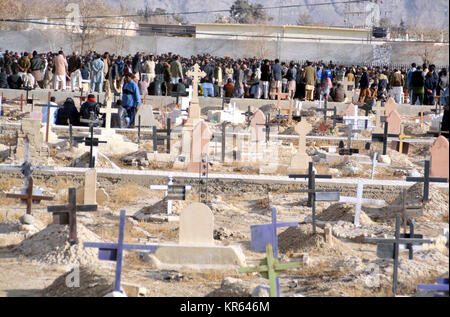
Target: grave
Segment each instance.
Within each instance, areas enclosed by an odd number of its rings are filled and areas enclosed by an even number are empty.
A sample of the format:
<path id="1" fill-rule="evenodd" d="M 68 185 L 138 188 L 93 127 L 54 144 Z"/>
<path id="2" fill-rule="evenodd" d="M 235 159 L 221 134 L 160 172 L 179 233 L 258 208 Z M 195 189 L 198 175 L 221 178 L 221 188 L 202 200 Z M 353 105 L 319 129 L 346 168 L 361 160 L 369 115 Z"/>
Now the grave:
<path id="1" fill-rule="evenodd" d="M 420 245 L 426 243 L 432 243 L 432 240 L 426 240 L 422 238 L 401 238 L 400 235 L 400 215 L 396 215 L 395 232 L 394 239 L 365 238 L 364 241 L 366 243 L 377 243 L 377 255 L 379 258 L 394 259 L 393 280 L 393 285 L 392 290 L 395 296 L 396 294 L 397 296 L 398 282 L 399 251 L 401 244 L 412 245 Z"/>
<path id="2" fill-rule="evenodd" d="M 193 203 L 187 207 L 181 212 L 180 217 L 179 244 L 161 244 L 154 254 L 149 256 L 158 269 L 168 269 L 177 270 L 182 268 L 195 269 L 193 270 L 206 269 L 219 270 L 245 266 L 245 257 L 239 246 L 216 246 L 213 238 L 214 222 L 214 216 L 208 206 L 200 203 Z"/>
<path id="3" fill-rule="evenodd" d="M 303 120 L 295 126 L 295 130 L 299 137 L 299 143 L 297 151 L 293 156 L 291 160 L 290 166 L 288 170 L 289 173 L 303 173 L 308 169 L 308 165 L 311 160 L 309 156 L 306 152 L 306 135 L 312 130 L 312 126 L 305 120 Z"/>
<path id="4" fill-rule="evenodd" d="M 44 139 L 41 133 L 41 120 L 23 119 L 22 121 L 21 128 L 18 134 L 17 149 L 15 155 L 15 159 L 16 161 L 24 159 L 25 151 L 25 143 L 29 142 L 30 148 L 30 160 L 33 164 L 38 165 L 44 165 L 48 164 L 48 160 L 50 156 L 49 147 L 44 143 Z"/>
<path id="5" fill-rule="evenodd" d="M 152 126 L 158 127 L 158 123 L 153 113 L 152 105 L 146 104 L 142 104 L 144 105 L 141 105 L 137 113 L 136 112 L 136 117 L 139 121 L 140 118 L 141 126 L 142 127 L 147 128 L 154 127 Z"/>
<path id="6" fill-rule="evenodd" d="M 354 224 L 356 227 L 360 226 L 360 217 L 361 207 L 363 204 L 368 205 L 384 206 L 386 204 L 384 200 L 364 199 L 363 196 L 363 190 L 364 183 L 363 179 L 358 179 L 357 189 L 357 193 L 356 198 L 351 197 L 347 197 L 341 196 L 339 202 L 355 204 L 355 213 Z"/>
<path id="7" fill-rule="evenodd" d="M 434 177 L 430 177 L 430 162 L 431 161 L 427 160 L 425 162 L 424 177 L 407 177 L 406 180 L 408 182 L 420 182 L 424 183 L 423 198 L 423 202 L 426 203 L 429 201 L 429 186 L 430 182 L 448 183 L 448 178 Z"/>
<path id="8" fill-rule="evenodd" d="M 167 215 L 172 215 L 172 212 L 173 200 L 186 200 L 186 191 L 191 190 L 191 186 L 187 185 L 174 185 L 173 182 L 173 175 L 169 175 L 169 181 L 167 185 L 151 185 L 150 189 L 155 190 L 165 190 L 165 198 L 167 201 Z"/>
<path id="9" fill-rule="evenodd" d="M 236 103 L 230 103 L 222 110 L 209 110 L 208 113 L 208 121 L 215 121 L 216 123 L 229 122 L 233 124 L 241 124 L 245 123 L 245 117 L 240 111 L 236 109 Z"/>
<path id="10" fill-rule="evenodd" d="M 401 134 L 401 118 L 399 114 L 396 110 L 392 110 L 394 111 L 391 111 L 387 119 L 388 127 L 389 125 L 388 132 L 389 135 L 398 136 Z"/>
<path id="11" fill-rule="evenodd" d="M 445 178 L 449 179 L 449 142 L 444 136 L 439 136 L 435 141 L 432 146 L 430 150 L 430 154 L 431 158 L 430 163 L 430 177 L 436 177 Z"/>

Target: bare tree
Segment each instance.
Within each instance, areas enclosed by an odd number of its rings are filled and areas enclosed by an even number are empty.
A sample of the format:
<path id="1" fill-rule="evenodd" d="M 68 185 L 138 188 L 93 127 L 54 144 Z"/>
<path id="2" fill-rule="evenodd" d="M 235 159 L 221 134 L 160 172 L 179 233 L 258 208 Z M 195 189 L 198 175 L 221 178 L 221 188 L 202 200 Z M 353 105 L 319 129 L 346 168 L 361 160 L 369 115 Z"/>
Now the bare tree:
<path id="1" fill-rule="evenodd" d="M 297 25 L 305 26 L 309 26 L 314 24 L 314 22 L 312 18 L 309 14 L 305 13 L 300 13 L 297 19 Z"/>

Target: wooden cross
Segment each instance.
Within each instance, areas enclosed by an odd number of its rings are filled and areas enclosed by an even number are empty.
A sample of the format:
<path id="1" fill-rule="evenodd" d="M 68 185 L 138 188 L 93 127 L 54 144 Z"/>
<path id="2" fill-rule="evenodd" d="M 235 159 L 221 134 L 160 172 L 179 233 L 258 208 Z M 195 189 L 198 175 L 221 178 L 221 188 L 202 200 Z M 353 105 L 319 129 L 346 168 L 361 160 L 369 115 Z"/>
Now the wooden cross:
<path id="1" fill-rule="evenodd" d="M 244 273 L 259 272 L 264 278 L 269 279 L 270 289 L 270 297 L 276 297 L 280 293 L 276 281 L 281 272 L 287 270 L 297 268 L 301 268 L 302 264 L 298 262 L 280 263 L 278 259 L 275 258 L 273 254 L 272 246 L 269 242 L 266 246 L 266 258 L 261 261 L 259 267 L 254 267 L 240 268 L 238 272 Z"/>
<path id="2" fill-rule="evenodd" d="M 273 97 L 277 96 L 277 103 L 276 108 L 277 110 L 280 109 L 280 104 L 282 99 L 286 99 L 289 95 L 288 93 L 282 93 L 281 91 L 281 87 L 278 87 L 276 93 L 272 92 L 270 92 L 270 96 Z"/>
<path id="3" fill-rule="evenodd" d="M 27 102 L 27 99 L 23 99 L 24 96 L 23 95 L 23 94 L 20 95 L 20 99 L 18 98 L 16 98 L 10 101 L 19 102 L 20 102 L 20 111 L 23 112 L 23 103 L 24 101 Z"/>
<path id="4" fill-rule="evenodd" d="M 429 201 L 429 186 L 430 182 L 445 183 L 449 182 L 447 178 L 444 178 L 430 177 L 430 162 L 431 161 L 427 160 L 425 162 L 424 177 L 407 177 L 406 180 L 408 182 L 422 182 L 424 183 L 423 196 L 423 202 L 426 202 L 425 203 Z"/>
<path id="5" fill-rule="evenodd" d="M 410 138 L 414 138 L 414 136 L 409 136 L 404 134 L 404 125 L 401 125 L 401 132 L 399 136 L 398 148 L 398 152 L 406 154 L 408 153 L 409 145 L 410 144 L 405 142 L 405 146 L 406 145 L 404 148 L 404 144 L 403 140 L 406 139 Z"/>
<path id="6" fill-rule="evenodd" d="M 121 209 L 120 215 L 119 230 L 118 239 L 117 243 L 101 243 L 87 242 L 83 243 L 84 248 L 95 248 L 99 249 L 99 254 L 98 256 L 99 260 L 110 261 L 116 261 L 114 292 L 121 292 L 121 281 L 123 258 L 123 250 L 143 250 L 152 252 L 156 251 L 160 247 L 157 245 L 150 245 L 128 244 L 124 244 L 125 225 L 125 221 L 126 211 Z"/>
<path id="7" fill-rule="evenodd" d="M 167 215 L 171 215 L 172 213 L 173 200 L 186 200 L 186 192 L 187 190 L 191 190 L 191 186 L 187 185 L 174 185 L 173 182 L 173 175 L 169 175 L 169 181 L 167 185 L 151 185 L 151 189 L 154 190 L 165 190 L 165 196 L 167 199 Z"/>
<path id="8" fill-rule="evenodd" d="M 6 194 L 7 199 L 8 198 L 14 198 L 21 199 L 21 201 L 26 202 L 27 206 L 27 214 L 32 214 L 32 204 L 37 202 L 38 203 L 42 200 L 44 200 L 49 201 L 54 199 L 54 197 L 50 196 L 37 195 L 33 195 L 33 178 L 34 177 L 30 176 L 26 179 L 28 179 L 28 183 L 25 194 Z"/>
<path id="9" fill-rule="evenodd" d="M 377 243 L 377 256 L 381 258 L 387 258 L 394 259 L 393 280 L 393 287 L 392 289 L 395 296 L 397 294 L 398 276 L 398 272 L 399 254 L 400 244 L 413 245 L 420 245 L 426 243 L 432 243 L 432 240 L 427 240 L 420 238 L 401 238 L 400 233 L 400 217 L 397 213 L 396 218 L 395 235 L 394 239 L 365 238 L 363 241 L 367 243 Z"/>
<path id="10" fill-rule="evenodd" d="M 111 100 L 108 100 L 106 104 L 107 104 L 106 109 L 105 108 L 101 108 L 99 113 L 106 114 L 105 128 L 107 129 L 107 130 L 111 128 L 111 120 L 112 114 L 117 114 L 119 110 L 120 109 L 114 108 L 112 108 L 112 104 Z"/>
<path id="11" fill-rule="evenodd" d="M 430 117 L 424 117 L 424 111 L 420 111 L 419 114 L 420 116 L 410 118 L 413 119 L 420 119 L 420 125 L 422 128 L 424 121 L 425 120 L 431 120 L 434 118 Z"/>
<path id="12" fill-rule="evenodd" d="M 340 202 L 355 204 L 354 226 L 359 227 L 360 225 L 360 216 L 361 208 L 362 204 L 373 205 L 381 206 L 385 205 L 385 201 L 384 200 L 380 200 L 366 199 L 363 198 L 364 184 L 362 179 L 358 179 L 357 190 L 357 194 L 356 198 L 354 197 L 340 197 L 339 203 Z"/>
<path id="13" fill-rule="evenodd" d="M 78 243 L 77 232 L 76 212 L 93 212 L 97 211 L 97 205 L 76 205 L 76 188 L 69 188 L 68 193 L 68 204 L 66 205 L 49 206 L 47 211 L 53 213 L 54 224 L 65 225 L 69 225 L 69 243 L 73 245 L 74 244 Z"/>

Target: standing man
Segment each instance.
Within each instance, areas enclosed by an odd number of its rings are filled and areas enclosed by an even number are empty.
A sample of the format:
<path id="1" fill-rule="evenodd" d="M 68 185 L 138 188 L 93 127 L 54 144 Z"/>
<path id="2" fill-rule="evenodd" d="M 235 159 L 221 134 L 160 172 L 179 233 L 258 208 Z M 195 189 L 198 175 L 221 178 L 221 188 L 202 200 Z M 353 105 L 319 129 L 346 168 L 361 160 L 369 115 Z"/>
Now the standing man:
<path id="1" fill-rule="evenodd" d="M 99 93 L 103 92 L 104 72 L 104 63 L 101 59 L 99 55 L 96 55 L 95 59 L 91 64 L 91 93 L 95 91 L 99 92 Z"/>
<path id="2" fill-rule="evenodd" d="M 370 80 L 369 75 L 367 69 L 367 67 L 363 67 L 363 73 L 359 82 L 360 86 L 360 91 L 359 102 L 362 103 L 365 98 L 369 96 L 369 88 Z"/>
<path id="3" fill-rule="evenodd" d="M 141 97 L 139 92 L 139 88 L 134 79 L 134 75 L 131 73 L 127 73 L 125 77 L 125 82 L 123 90 L 122 105 L 126 110 L 130 121 L 130 128 L 134 128 L 135 124 L 135 117 L 138 110 L 141 104 Z"/>
<path id="4" fill-rule="evenodd" d="M 63 52 L 64 51 L 59 51 L 57 56 L 54 59 L 54 65 L 55 69 L 53 78 L 55 91 L 59 90 L 60 85 L 61 86 L 61 90 L 65 91 L 66 87 L 66 78 L 68 71 L 68 64 Z"/>
<path id="5" fill-rule="evenodd" d="M 291 61 L 286 76 L 288 83 L 288 87 L 289 99 L 293 99 L 295 95 L 296 89 L 297 67 L 296 69 L 295 65 L 293 61 Z"/>
<path id="6" fill-rule="evenodd" d="M 263 97 L 264 99 L 268 99 L 269 97 L 269 88 L 271 72 L 271 68 L 270 61 L 266 59 L 264 62 L 264 63 L 261 68 L 261 80 L 263 93 Z"/>
<path id="7" fill-rule="evenodd" d="M 425 81 L 424 74 L 420 66 L 417 66 L 416 72 L 412 73 L 411 80 L 411 85 L 413 93 L 412 101 L 412 105 L 415 105 L 418 99 L 420 105 L 423 105 L 425 89 Z"/>
<path id="8" fill-rule="evenodd" d="M 210 63 L 208 59 L 205 60 L 205 65 L 203 66 L 203 70 L 206 74 L 206 76 L 201 80 L 202 84 L 203 94 L 204 92 L 204 97 L 214 97 L 214 88 L 213 84 L 214 76 L 214 70 Z"/>
<path id="9" fill-rule="evenodd" d="M 173 85 L 177 84 L 180 78 L 183 80 L 184 80 L 182 69 L 182 66 L 180 60 L 181 60 L 181 56 L 174 56 L 174 59 L 170 65 L 170 68 L 171 82 Z"/>
<path id="10" fill-rule="evenodd" d="M 400 101 L 401 95 L 403 91 L 404 81 L 403 75 L 401 73 L 397 68 L 396 70 L 395 68 L 394 73 L 392 76 L 391 83 L 393 91 L 394 98 L 396 102 L 396 103 L 400 103 Z"/>
<path id="11" fill-rule="evenodd" d="M 412 75 L 416 70 L 416 63 L 412 63 L 411 68 L 407 74 L 407 87 L 409 94 L 409 96 L 410 104 L 413 105 L 413 88 L 411 84 L 412 76 Z"/>
<path id="12" fill-rule="evenodd" d="M 42 72 L 45 68 L 45 63 L 43 59 L 38 55 L 36 51 L 35 52 L 34 50 L 32 59 L 30 60 L 31 68 L 30 66 L 31 72 L 31 74 L 34 76 L 36 84 L 33 88 L 37 88 L 36 87 L 38 84 L 40 88 L 43 88 L 42 84 L 43 76 Z"/>
<path id="13" fill-rule="evenodd" d="M 315 100 L 314 99 L 314 93 L 315 85 L 318 79 L 317 74 L 315 70 L 310 61 L 307 61 L 307 66 L 306 66 L 304 71 L 305 83 L 306 87 L 305 88 L 306 96 L 306 100 L 311 101 Z"/>
<path id="14" fill-rule="evenodd" d="M 82 87 L 82 83 L 81 66 L 82 62 L 80 56 L 79 56 L 77 51 L 76 51 L 69 57 L 68 62 L 68 70 L 70 75 L 71 89 L 73 93 L 77 87 L 79 91 L 81 91 Z"/>
<path id="15" fill-rule="evenodd" d="M 276 58 L 275 63 L 272 68 L 272 83 L 274 83 L 275 87 L 275 91 L 281 90 L 282 86 L 283 69 L 278 58 L 277 60 Z"/>

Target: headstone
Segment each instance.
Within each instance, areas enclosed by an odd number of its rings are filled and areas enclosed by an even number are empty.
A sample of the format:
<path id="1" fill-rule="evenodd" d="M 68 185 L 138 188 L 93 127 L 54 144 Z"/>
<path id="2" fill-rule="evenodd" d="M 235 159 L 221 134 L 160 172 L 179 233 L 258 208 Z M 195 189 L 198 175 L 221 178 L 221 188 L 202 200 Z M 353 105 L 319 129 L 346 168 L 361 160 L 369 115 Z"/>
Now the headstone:
<path id="1" fill-rule="evenodd" d="M 358 115 L 358 106 L 353 104 L 351 104 L 347 106 L 345 111 L 344 116 L 350 117 L 353 116 Z"/>
<path id="2" fill-rule="evenodd" d="M 194 203 L 185 208 L 181 213 L 180 218 L 180 223 L 179 244 L 188 246 L 191 245 L 195 246 L 214 245 L 213 233 L 214 229 L 214 215 L 208 206 L 200 203 Z"/>
<path id="3" fill-rule="evenodd" d="M 290 165 L 289 172 L 303 172 L 308 170 L 308 166 L 311 159 L 306 152 L 306 135 L 311 131 L 312 127 L 305 119 L 299 123 L 295 126 L 295 131 L 299 136 L 299 143 L 297 151 L 292 157 Z"/>
<path id="4" fill-rule="evenodd" d="M 388 127 L 388 134 L 393 135 L 400 135 L 401 131 L 401 118 L 399 114 L 396 110 L 393 110 L 388 116 L 387 121 L 389 126 Z"/>
<path id="5" fill-rule="evenodd" d="M 141 105 L 137 113 L 136 114 L 136 118 L 142 117 L 141 118 L 141 126 L 144 127 L 151 127 L 155 126 L 158 127 L 158 125 L 153 113 L 153 110 L 151 105 L 150 105 L 145 104 Z"/>
<path id="6" fill-rule="evenodd" d="M 383 133 L 383 124 L 381 120 L 381 117 L 384 116 L 384 110 L 381 106 L 381 101 L 377 101 L 377 106 L 372 109 L 376 112 L 376 119 L 375 128 L 373 132 L 379 134 L 379 133 Z"/>
<path id="7" fill-rule="evenodd" d="M 264 125 L 265 127 L 266 118 L 264 114 L 261 110 L 258 109 L 254 114 L 252 119 L 251 120 L 250 124 L 251 128 L 251 141 L 254 142 L 264 142 L 265 138 Z"/>
<path id="8" fill-rule="evenodd" d="M 84 195 L 84 204 L 87 205 L 97 205 L 96 196 L 97 174 L 97 173 L 96 169 L 89 169 L 85 174 Z"/>
<path id="9" fill-rule="evenodd" d="M 207 123 L 203 121 L 199 121 L 192 132 L 191 146 L 190 155 L 190 160 L 187 171 L 190 172 L 199 172 L 200 163 L 202 159 L 202 154 L 209 154 L 209 144 L 212 137 L 212 133 Z"/>
<path id="10" fill-rule="evenodd" d="M 439 136 L 435 141 L 430 151 L 431 156 L 430 165 L 430 177 L 440 177 L 449 179 L 449 142 L 444 136 Z"/>
<path id="11" fill-rule="evenodd" d="M 388 99 L 388 100 L 385 104 L 385 114 L 388 118 L 391 113 L 392 112 L 396 110 L 397 106 L 397 104 L 393 98 L 392 97 Z"/>

